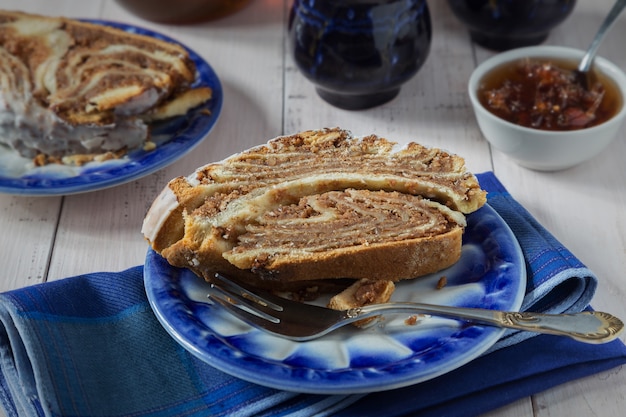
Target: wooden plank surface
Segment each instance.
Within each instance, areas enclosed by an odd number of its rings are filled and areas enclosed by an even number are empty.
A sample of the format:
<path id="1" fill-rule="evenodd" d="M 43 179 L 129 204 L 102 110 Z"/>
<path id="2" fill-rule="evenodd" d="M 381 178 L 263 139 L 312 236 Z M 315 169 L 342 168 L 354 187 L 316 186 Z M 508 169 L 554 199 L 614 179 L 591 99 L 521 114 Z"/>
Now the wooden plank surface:
<path id="1" fill-rule="evenodd" d="M 477 127 L 466 92 L 467 79 L 476 65 L 494 53 L 472 45 L 464 29 L 443 1 L 429 1 L 433 25 L 433 40 L 429 58 L 418 74 L 404 85 L 398 98 L 384 106 L 364 111 L 347 111 L 333 108 L 318 97 L 313 87 L 297 70 L 285 44 L 288 1 L 256 0 L 236 15 L 208 23 L 185 26 L 155 24 L 136 18 L 112 1 L 38 0 L 3 0 L 2 8 L 54 15 L 112 20 L 141 26 L 169 35 L 190 47 L 211 64 L 222 81 L 225 99 L 221 117 L 211 134 L 194 151 L 153 175 L 109 189 L 77 195 L 41 198 L 0 195 L 0 250 L 7 274 L 0 282 L 0 291 L 99 270 L 116 271 L 143 263 L 147 246 L 140 233 L 142 219 L 152 200 L 172 177 L 191 173 L 196 167 L 217 160 L 281 134 L 322 127 L 341 126 L 358 135 L 375 133 L 403 143 L 413 140 L 462 154 L 473 172 L 494 170 L 512 194 L 543 224 L 598 275 L 601 282 L 592 304 L 626 318 L 626 215 L 626 169 L 622 163 L 626 150 L 626 129 L 623 125 L 620 136 L 601 156 L 570 170 L 553 173 L 540 173 L 521 168 L 487 144 Z M 487 414 L 491 417 L 500 416 L 568 417 L 582 415 L 621 417 L 626 409 L 626 370 L 616 369 L 562 385 Z M 545 43 L 585 48 L 613 1 L 605 0 L 578 3 L 574 14 L 550 36 Z M 626 70 L 626 18 L 624 14 L 601 48 L 600 53 Z"/>

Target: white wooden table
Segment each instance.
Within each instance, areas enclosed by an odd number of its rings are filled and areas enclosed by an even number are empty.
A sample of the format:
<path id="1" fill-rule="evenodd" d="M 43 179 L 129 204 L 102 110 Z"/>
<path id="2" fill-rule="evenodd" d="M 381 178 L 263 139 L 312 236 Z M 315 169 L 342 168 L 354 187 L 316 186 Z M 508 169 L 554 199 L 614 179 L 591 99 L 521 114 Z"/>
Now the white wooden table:
<path id="1" fill-rule="evenodd" d="M 442 147 L 465 157 L 472 172 L 493 170 L 513 195 L 565 245 L 599 276 L 600 284 L 592 305 L 626 319 L 626 167 L 626 126 L 622 127 L 620 137 L 600 156 L 571 170 L 554 173 L 539 173 L 519 167 L 497 151 L 490 148 L 479 132 L 466 93 L 466 84 L 473 67 L 493 53 L 471 44 L 467 33 L 442 0 L 431 0 L 429 4 L 433 23 L 433 41 L 428 61 L 394 101 L 377 108 L 356 112 L 339 110 L 323 102 L 295 67 L 285 47 L 288 0 L 256 0 L 237 14 L 212 22 L 189 26 L 172 26 L 150 23 L 129 14 L 113 1 L 101 0 L 2 0 L 1 8 L 55 15 L 113 20 L 143 26 L 179 39 L 206 59 L 215 69 L 223 84 L 225 100 L 221 118 L 212 133 L 194 152 L 155 174 L 111 189 L 70 196 L 34 198 L 0 194 L 0 253 L 3 269 L 0 292 L 93 271 L 117 271 L 143 263 L 147 247 L 139 231 L 148 206 L 170 178 L 190 173 L 194 168 L 281 135 L 307 129 L 340 126 L 358 135 L 373 133 L 401 142 L 415 140 L 426 145 Z M 562 417 L 581 416 L 623 417 L 626 409 L 626 369 L 618 368 L 557 387 L 492 412 L 488 416 Z M 579 1 L 573 14 L 544 43 L 586 48 L 592 36 L 612 4 L 612 0 Z M 626 70 L 626 13 L 611 31 L 599 53 Z"/>

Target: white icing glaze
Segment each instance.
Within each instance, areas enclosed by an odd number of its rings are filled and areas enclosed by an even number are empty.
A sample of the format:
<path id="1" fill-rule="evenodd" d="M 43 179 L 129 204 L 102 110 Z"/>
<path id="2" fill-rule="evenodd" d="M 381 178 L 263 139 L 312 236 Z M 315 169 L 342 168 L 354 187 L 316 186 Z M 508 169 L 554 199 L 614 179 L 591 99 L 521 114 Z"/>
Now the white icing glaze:
<path id="1" fill-rule="evenodd" d="M 145 217 L 144 220 L 141 231 L 146 239 L 151 242 L 155 240 L 158 233 L 172 211 L 176 209 L 179 204 L 173 191 L 169 187 L 165 187 L 153 203 Z"/>
<path id="2" fill-rule="evenodd" d="M 42 106 L 33 95 L 33 86 L 29 80 L 29 72 L 25 65 L 5 49 L 0 47 L 0 119 L 0 142 L 19 152 L 23 156 L 32 158 L 39 152 L 55 156 L 71 154 L 85 154 L 119 150 L 125 147 L 134 148 L 141 146 L 148 136 L 147 126 L 140 120 L 123 119 L 113 124 L 104 126 L 95 126 L 87 125 L 73 126 L 63 121 L 51 110 Z"/>

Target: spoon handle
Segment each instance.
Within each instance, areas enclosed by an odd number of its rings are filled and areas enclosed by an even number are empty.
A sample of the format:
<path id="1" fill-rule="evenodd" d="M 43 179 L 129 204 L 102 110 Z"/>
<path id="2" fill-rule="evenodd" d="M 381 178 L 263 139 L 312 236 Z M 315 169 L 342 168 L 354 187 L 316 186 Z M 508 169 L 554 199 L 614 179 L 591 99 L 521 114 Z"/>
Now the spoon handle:
<path id="1" fill-rule="evenodd" d="M 617 0 L 602 24 L 583 58 L 580 63 L 578 69 L 581 72 L 587 72 L 590 68 L 603 38 L 623 10 L 626 5 L 626 0 Z"/>

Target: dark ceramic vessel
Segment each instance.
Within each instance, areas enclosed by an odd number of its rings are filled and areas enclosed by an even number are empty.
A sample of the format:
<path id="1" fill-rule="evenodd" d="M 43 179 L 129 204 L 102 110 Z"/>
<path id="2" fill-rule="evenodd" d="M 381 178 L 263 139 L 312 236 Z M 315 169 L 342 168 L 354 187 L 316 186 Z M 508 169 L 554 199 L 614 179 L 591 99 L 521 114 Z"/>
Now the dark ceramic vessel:
<path id="1" fill-rule="evenodd" d="M 252 0 L 185 0 L 181 1 L 163 0 L 116 0 L 120 5 L 130 12 L 141 18 L 155 22 L 174 24 L 198 23 L 218 19 L 234 13 L 245 7 Z"/>
<path id="2" fill-rule="evenodd" d="M 369 108 L 388 102 L 398 94 L 402 84 L 414 76 L 423 64 L 429 54 L 432 32 L 429 10 L 426 0 L 294 0 L 289 19 L 289 31 L 290 45 L 296 64 L 306 78 L 315 84 L 318 94 L 326 101 L 339 108 L 354 110 Z"/>
<path id="3" fill-rule="evenodd" d="M 546 39 L 552 29 L 564 21 L 571 13 L 575 6 L 576 0 L 448 0 L 449 5 L 457 18 L 468 27 L 472 40 L 480 45 L 493 50 L 501 51 L 515 48 L 540 44 Z"/>

